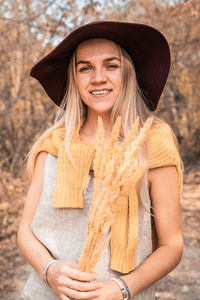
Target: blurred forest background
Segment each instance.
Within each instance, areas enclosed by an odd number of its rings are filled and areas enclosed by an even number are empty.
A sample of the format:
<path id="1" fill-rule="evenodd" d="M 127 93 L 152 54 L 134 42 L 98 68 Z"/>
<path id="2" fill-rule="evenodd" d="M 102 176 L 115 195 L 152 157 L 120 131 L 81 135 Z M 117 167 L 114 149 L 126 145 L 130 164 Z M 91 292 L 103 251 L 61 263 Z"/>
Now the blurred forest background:
<path id="1" fill-rule="evenodd" d="M 169 42 L 172 55 L 172 65 L 169 78 L 158 111 L 159 116 L 165 119 L 173 128 L 181 143 L 181 150 L 184 162 L 195 161 L 200 155 L 200 103 L 199 99 L 200 93 L 200 0 L 188 1 L 160 1 L 156 0 L 120 1 L 86 1 L 48 0 L 44 1 L 34 0 L 24 0 L 6 1 L 0 0 L 0 94 L 0 126 L 1 130 L 0 145 L 0 165 L 3 169 L 17 174 L 25 156 L 36 137 L 47 128 L 54 118 L 55 107 L 50 101 L 37 82 L 29 76 L 29 72 L 34 63 L 50 51 L 56 45 L 74 28 L 91 20 L 102 19 L 129 21 L 145 23 L 154 26 L 164 34 Z"/>
<path id="2" fill-rule="evenodd" d="M 200 222 L 196 216 L 200 209 L 199 203 L 200 153 L 200 60 L 200 0 L 187 1 L 175 0 L 108 0 L 81 0 L 0 0 L 0 157 L 0 240 L 1 244 L 0 257 L 0 265 L 7 265 L 7 271 L 1 272 L 0 295 L 6 295 L 4 299 L 18 299 L 16 294 L 11 294 L 16 291 L 16 284 L 23 285 L 14 279 L 23 277 L 26 273 L 26 269 L 21 269 L 24 263 L 16 248 L 16 231 L 22 209 L 25 193 L 27 188 L 23 168 L 23 161 L 31 146 L 44 130 L 51 125 L 54 119 L 56 108 L 36 81 L 28 75 L 33 64 L 55 47 L 71 30 L 82 24 L 99 19 L 128 21 L 148 24 L 154 26 L 166 36 L 170 46 L 172 63 L 169 77 L 161 100 L 158 109 L 157 114 L 171 125 L 179 141 L 183 161 L 186 167 L 185 188 L 186 197 L 183 201 L 184 216 L 186 224 L 189 216 L 191 229 L 194 233 L 188 242 L 188 246 L 197 247 L 196 241 L 200 244 L 200 238 L 195 229 Z M 198 286 L 191 284 L 194 290 L 192 295 L 187 281 L 180 283 L 179 296 L 175 296 L 175 291 L 165 297 L 163 292 L 161 299 L 199 299 L 197 295 Z M 169 277 L 160 290 L 168 290 Z M 189 202 L 191 211 L 187 211 Z M 192 203 L 190 197 L 194 198 Z M 11 296 L 5 294 L 10 292 Z M 190 268 L 188 264 L 185 268 Z"/>

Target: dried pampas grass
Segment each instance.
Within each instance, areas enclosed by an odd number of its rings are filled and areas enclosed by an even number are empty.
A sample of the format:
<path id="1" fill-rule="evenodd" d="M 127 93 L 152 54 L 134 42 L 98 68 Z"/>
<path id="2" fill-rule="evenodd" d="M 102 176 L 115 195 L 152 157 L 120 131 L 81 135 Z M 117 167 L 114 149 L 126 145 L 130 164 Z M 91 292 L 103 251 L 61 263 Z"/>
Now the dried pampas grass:
<path id="1" fill-rule="evenodd" d="M 102 120 L 99 116 L 98 121 L 98 125 L 96 151 L 94 162 L 94 190 L 87 228 L 87 236 L 84 249 L 79 264 L 79 270 L 86 272 L 93 272 L 94 269 L 110 239 L 110 228 L 115 219 L 116 212 L 119 204 L 118 200 L 122 201 L 129 196 L 130 190 L 134 188 L 137 182 L 143 174 L 146 167 L 145 162 L 139 165 L 136 163 L 138 156 L 140 147 L 145 140 L 152 123 L 152 118 L 147 119 L 143 126 L 139 131 L 139 119 L 137 118 L 130 133 L 121 145 L 115 145 L 118 139 L 121 123 L 121 119 L 119 116 L 114 125 L 110 139 L 105 148 L 104 129 Z"/>

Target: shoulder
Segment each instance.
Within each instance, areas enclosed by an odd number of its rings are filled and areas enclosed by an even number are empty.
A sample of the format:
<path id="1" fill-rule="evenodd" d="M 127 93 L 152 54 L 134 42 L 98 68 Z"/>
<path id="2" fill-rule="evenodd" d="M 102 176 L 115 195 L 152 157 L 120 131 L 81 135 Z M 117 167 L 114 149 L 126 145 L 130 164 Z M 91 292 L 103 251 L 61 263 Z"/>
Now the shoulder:
<path id="1" fill-rule="evenodd" d="M 48 154 L 46 151 L 41 151 L 38 155 L 36 160 L 36 164 L 44 164 L 45 161 Z"/>
<path id="2" fill-rule="evenodd" d="M 147 143 L 149 153 L 150 163 L 150 168 L 152 168 L 162 166 L 167 166 L 176 164 L 180 158 L 178 142 L 176 137 L 171 127 L 166 123 L 163 122 L 158 124 L 153 125 L 150 131 L 148 136 Z"/>
<path id="3" fill-rule="evenodd" d="M 34 170 L 33 177 L 32 181 L 36 182 L 41 180 L 43 176 L 43 172 L 45 163 L 48 153 L 45 151 L 41 151 L 37 156 L 35 164 L 35 168 Z"/>
<path id="4" fill-rule="evenodd" d="M 177 139 L 171 127 L 166 123 L 163 122 L 158 124 L 153 125 L 150 131 L 148 136 L 147 143 L 149 158 L 149 172 L 155 169 L 154 172 L 151 172 L 152 174 L 160 176 L 161 172 L 167 177 L 170 172 L 171 176 L 175 173 L 175 169 L 178 173 L 180 192 L 182 189 L 182 177 L 183 179 L 182 170 L 182 163 L 180 155 L 179 147 Z"/>
<path id="5" fill-rule="evenodd" d="M 37 147 L 36 152 L 38 153 L 43 150 L 44 151 L 46 151 L 50 149 L 52 152 L 56 152 L 56 145 L 61 143 L 64 141 L 65 135 L 65 128 L 61 127 L 57 128 L 55 128 L 50 130 L 41 140 Z"/>
<path id="6" fill-rule="evenodd" d="M 164 122 L 160 122 L 160 123 L 153 124 L 150 131 L 148 136 L 149 140 L 151 143 L 155 143 L 166 138 L 171 138 L 175 137 L 175 135 L 170 125 Z"/>

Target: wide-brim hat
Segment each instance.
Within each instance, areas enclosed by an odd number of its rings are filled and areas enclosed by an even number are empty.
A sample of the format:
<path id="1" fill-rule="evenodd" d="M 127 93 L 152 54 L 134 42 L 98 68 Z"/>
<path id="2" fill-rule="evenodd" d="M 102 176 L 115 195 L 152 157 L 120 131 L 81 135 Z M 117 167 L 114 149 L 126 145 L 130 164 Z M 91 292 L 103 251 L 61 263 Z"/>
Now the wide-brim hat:
<path id="1" fill-rule="evenodd" d="M 120 45 L 130 56 L 134 64 L 138 83 L 145 96 L 145 103 L 153 112 L 156 108 L 166 82 L 170 66 L 170 52 L 168 44 L 164 36 L 157 30 L 150 26 L 142 24 L 113 21 L 95 21 L 79 27 L 71 32 L 57 47 L 35 64 L 31 70 L 30 75 L 38 80 L 50 98 L 59 106 L 64 96 L 66 89 L 68 67 L 72 54 L 80 43 L 86 40 L 94 38 L 103 38 L 111 40 Z"/>

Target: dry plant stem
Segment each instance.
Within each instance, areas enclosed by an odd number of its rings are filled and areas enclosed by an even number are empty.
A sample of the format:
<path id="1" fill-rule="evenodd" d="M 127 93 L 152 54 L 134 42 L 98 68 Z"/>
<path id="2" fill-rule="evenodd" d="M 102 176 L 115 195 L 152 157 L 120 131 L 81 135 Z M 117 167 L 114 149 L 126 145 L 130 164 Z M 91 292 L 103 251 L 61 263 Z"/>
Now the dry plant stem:
<path id="1" fill-rule="evenodd" d="M 93 235 L 91 235 L 90 241 L 90 245 L 89 250 L 87 254 L 87 259 L 85 264 L 85 268 L 89 268 L 90 263 L 93 252 L 94 253 L 96 245 L 98 245 L 98 244 L 100 241 L 100 237 L 98 233 L 98 231 Z"/>
<path id="2" fill-rule="evenodd" d="M 107 246 L 110 240 L 111 234 L 109 234 L 105 239 L 105 240 L 100 248 L 97 252 L 92 258 L 91 262 L 90 263 L 89 270 L 91 270 L 93 272 L 96 265 L 100 259 L 101 256 L 104 250 Z"/>
<path id="3" fill-rule="evenodd" d="M 90 210 L 90 216 L 88 223 L 88 232 L 93 224 L 93 220 L 92 216 L 94 216 L 97 208 L 99 194 L 101 182 L 103 175 L 102 169 L 105 167 L 106 162 L 104 152 L 104 144 L 105 140 L 104 135 L 105 131 L 104 129 L 102 120 L 98 117 L 98 127 L 97 136 L 96 153 L 94 161 L 94 177 L 95 175 L 94 184 L 94 189 L 92 203 Z"/>
<path id="4" fill-rule="evenodd" d="M 100 244 L 104 237 L 107 231 L 107 227 L 110 227 L 112 223 L 113 218 L 112 216 L 111 220 L 107 220 L 107 222 L 101 229 L 101 226 L 96 227 L 95 233 L 94 230 L 91 231 L 89 236 L 88 237 L 87 242 L 85 246 L 84 252 L 82 257 L 84 257 L 87 259 L 80 260 L 80 265 L 79 263 L 80 269 L 81 270 L 85 270 L 92 272 L 93 270 L 89 268 L 90 265 L 94 259 L 95 256 L 100 254 L 97 253 L 101 252 L 101 248 L 98 252 L 98 245 Z M 106 242 L 106 240 L 105 243 L 101 246 L 104 247 Z M 86 251 L 85 253 L 86 249 L 88 249 L 87 252 Z M 107 241 L 108 243 L 109 241 L 109 240 Z"/>
<path id="5" fill-rule="evenodd" d="M 95 212 L 97 208 L 100 201 L 99 199 L 98 201 L 99 195 L 99 193 L 101 185 L 101 180 L 100 180 L 96 178 L 94 178 L 94 188 L 93 195 L 92 204 L 90 208 L 90 217 L 88 221 L 87 232 L 88 235 L 90 231 L 91 230 L 93 225 Z"/>
<path id="6" fill-rule="evenodd" d="M 92 254 L 91 261 L 93 260 L 94 256 L 96 256 L 99 251 L 98 252 L 99 245 L 101 249 L 101 246 L 102 242 L 108 231 L 108 230 L 112 224 L 114 217 L 112 213 L 109 215 L 110 216 L 106 218 L 106 215 L 103 216 L 103 222 L 99 222 L 99 226 L 97 228 L 96 233 L 98 236 L 96 241 L 98 242 L 95 244 L 95 248 L 93 249 Z M 100 215 L 99 216 L 100 218 Z M 103 245 L 102 246 L 103 248 Z"/>
<path id="7" fill-rule="evenodd" d="M 137 131 L 138 131 L 139 122 L 139 118 L 137 117 L 132 129 L 131 130 L 128 135 L 127 137 L 121 146 L 121 148 L 120 155 L 122 151 L 124 153 L 125 153 L 127 149 L 127 148 L 132 142 L 135 136 Z"/>
<path id="8" fill-rule="evenodd" d="M 139 119 L 137 119 L 132 129 L 122 145 L 118 146 L 115 146 L 118 138 L 121 122 L 121 118 L 118 118 L 113 127 L 111 138 L 108 142 L 106 149 L 104 143 L 104 130 L 102 121 L 99 117 L 98 122 L 98 130 L 97 135 L 98 141 L 96 147 L 96 154 L 94 162 L 94 190 L 88 223 L 87 232 L 87 237 L 84 249 L 83 254 L 80 260 L 79 267 L 81 271 L 92 272 L 100 258 L 103 251 L 107 245 L 110 237 L 109 230 L 115 219 L 115 204 L 118 199 L 122 201 L 126 200 L 129 195 L 132 188 L 135 187 L 136 183 L 141 177 L 146 167 L 145 163 L 139 165 L 137 160 L 140 147 L 144 141 L 152 123 L 152 119 L 148 119 L 140 130 L 136 137 L 135 136 L 138 129 Z"/>
<path id="9" fill-rule="evenodd" d="M 101 166 L 102 164 L 102 155 L 104 152 L 104 145 L 105 139 L 104 137 L 105 131 L 104 129 L 102 120 L 99 118 L 98 119 L 98 123 L 97 140 L 96 149 L 96 153 L 94 161 L 94 165 L 95 177 L 98 178 L 99 178 Z"/>
<path id="10" fill-rule="evenodd" d="M 135 159 L 138 155 L 139 147 L 144 141 L 146 137 L 146 134 L 150 128 L 150 127 L 152 123 L 152 118 L 149 118 L 145 123 L 143 127 L 140 131 L 139 135 L 138 135 L 136 140 L 131 143 L 131 147 L 128 149 L 130 150 L 125 153 L 125 158 L 123 162 L 122 162 L 118 172 L 118 177 L 120 177 L 124 178 L 126 172 L 128 171 L 127 177 L 128 175 L 129 177 L 132 171 L 132 168 L 130 168 L 130 160 L 132 161 L 136 160 Z"/>
<path id="11" fill-rule="evenodd" d="M 103 239 L 105 236 L 106 232 L 104 230 L 103 232 L 99 232 L 99 235 L 97 239 L 96 240 L 96 244 L 93 245 L 93 249 L 91 249 L 90 255 L 89 266 L 91 265 L 94 260 L 98 260 L 96 259 L 100 254 L 98 253 L 102 252 L 102 247 L 105 247 L 106 244 L 108 244 L 109 240 L 105 239 L 105 240 L 102 244 Z M 111 226 L 111 222 L 107 222 L 106 227 L 110 227 Z M 93 271 L 90 266 L 89 269 L 92 272 Z"/>

